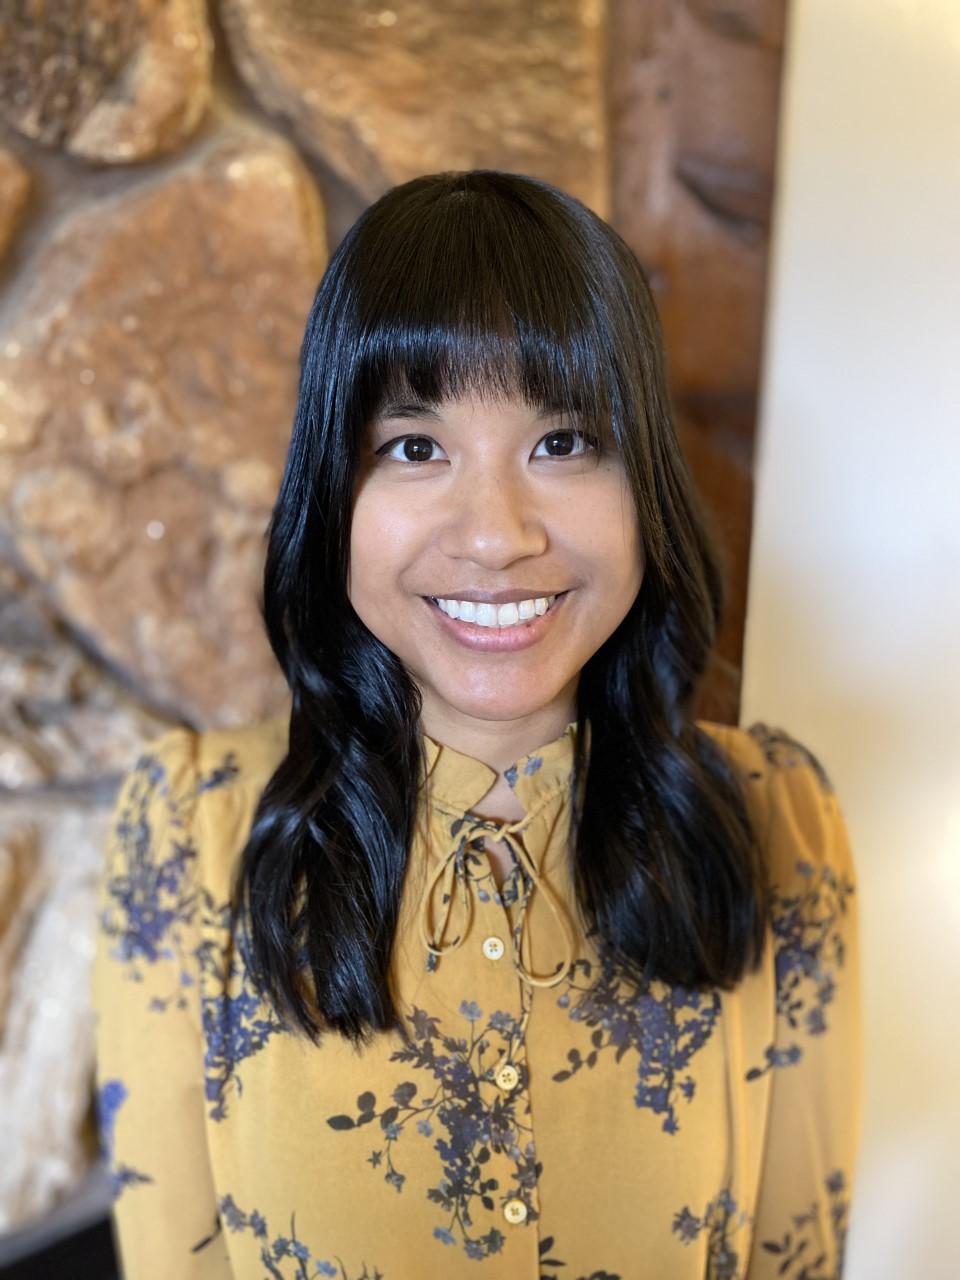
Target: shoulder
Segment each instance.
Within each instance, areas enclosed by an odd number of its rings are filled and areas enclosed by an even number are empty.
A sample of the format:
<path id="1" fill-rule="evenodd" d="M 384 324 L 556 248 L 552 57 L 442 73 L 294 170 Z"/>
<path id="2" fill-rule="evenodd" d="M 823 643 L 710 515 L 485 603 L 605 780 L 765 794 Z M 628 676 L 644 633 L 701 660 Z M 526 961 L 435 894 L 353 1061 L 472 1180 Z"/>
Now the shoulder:
<path id="1" fill-rule="evenodd" d="M 191 813 L 211 795 L 241 790 L 262 790 L 286 754 L 287 718 L 282 716 L 242 727 L 204 730 L 181 726 L 169 727 L 142 745 L 123 782 L 123 790 L 134 793 L 153 809 L 168 810 L 175 808 L 181 816 Z"/>
<path id="2" fill-rule="evenodd" d="M 757 721 L 744 728 L 705 721 L 696 722 L 719 745 L 744 783 L 747 799 L 773 887 L 784 893 L 822 882 L 852 889 L 855 876 L 853 857 L 844 816 L 832 778 L 814 750 L 785 729 Z"/>
<path id="3" fill-rule="evenodd" d="M 257 806 L 264 789 L 287 753 L 288 718 L 283 716 L 244 726 L 207 730 L 197 735 L 196 753 L 197 765 L 196 781 L 197 803 L 194 825 L 194 838 L 198 854 L 198 873 L 214 902 L 226 902 L 231 895 L 236 869 L 254 822 Z"/>
<path id="4" fill-rule="evenodd" d="M 188 852 L 192 877 L 219 899 L 228 897 L 234 862 L 245 844 L 260 794 L 286 754 L 287 716 L 282 716 L 240 727 L 198 730 L 183 725 L 169 728 L 145 743 L 124 781 L 117 804 L 117 815 L 127 833 L 139 826 L 141 855 L 162 862 L 173 846 Z M 133 846 L 127 841 L 127 854 Z"/>
<path id="5" fill-rule="evenodd" d="M 261 792 L 287 753 L 288 717 L 278 716 L 261 722 L 239 727 L 206 730 L 196 734 L 196 757 L 198 790 L 200 795 L 217 790 L 243 788 Z"/>
<path id="6" fill-rule="evenodd" d="M 766 762 L 761 749 L 749 731 L 735 726 L 707 720 L 696 720 L 696 726 L 721 752 L 740 783 L 751 825 L 760 840 L 768 826 L 770 805 Z"/>
<path id="7" fill-rule="evenodd" d="M 746 780 L 756 783 L 766 781 L 765 761 L 762 750 L 751 731 L 740 727 L 707 720 L 696 720 L 696 727 L 724 752 L 735 771 Z"/>
<path id="8" fill-rule="evenodd" d="M 193 783 L 197 796 L 224 787 L 249 785 L 263 787 L 286 754 L 287 720 L 284 715 L 246 726 L 221 729 L 196 730 L 186 726 L 171 727 L 156 735 L 141 747 L 131 772 L 151 777 L 158 783 L 175 780 L 186 787 Z"/>

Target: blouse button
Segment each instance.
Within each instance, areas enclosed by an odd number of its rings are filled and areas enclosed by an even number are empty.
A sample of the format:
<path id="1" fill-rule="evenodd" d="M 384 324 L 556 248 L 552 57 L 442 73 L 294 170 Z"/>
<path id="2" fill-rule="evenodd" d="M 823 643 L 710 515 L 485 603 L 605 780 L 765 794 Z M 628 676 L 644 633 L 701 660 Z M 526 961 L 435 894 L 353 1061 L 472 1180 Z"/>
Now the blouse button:
<path id="1" fill-rule="evenodd" d="M 498 960 L 503 956 L 505 948 L 502 939 L 496 936 L 489 936 L 483 941 L 482 948 L 484 953 L 490 960 Z"/>
<path id="2" fill-rule="evenodd" d="M 527 1214 L 527 1206 L 521 1199 L 511 1199 L 505 1203 L 503 1211 L 506 1219 L 512 1224 L 519 1224 L 526 1220 Z"/>
<path id="3" fill-rule="evenodd" d="M 509 1091 L 516 1087 L 519 1080 L 519 1074 L 515 1066 L 510 1063 L 504 1063 L 497 1070 L 495 1074 L 496 1082 L 501 1089 L 505 1091 Z"/>

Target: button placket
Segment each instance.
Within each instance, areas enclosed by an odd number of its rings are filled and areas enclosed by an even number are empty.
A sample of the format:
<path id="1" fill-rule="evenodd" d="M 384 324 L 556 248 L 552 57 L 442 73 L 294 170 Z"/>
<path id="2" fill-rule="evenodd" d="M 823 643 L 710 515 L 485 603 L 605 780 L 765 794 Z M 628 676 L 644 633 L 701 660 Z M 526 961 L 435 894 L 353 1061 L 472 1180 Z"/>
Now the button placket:
<path id="1" fill-rule="evenodd" d="M 539 1217 L 537 1186 L 529 1183 L 531 1169 L 535 1161 L 534 1136 L 530 1128 L 529 1100 L 526 1091 L 526 1029 L 532 1006 L 533 991 L 510 961 L 516 913 L 523 901 L 522 865 L 517 874 L 517 896 L 510 906 L 490 897 L 476 899 L 472 938 L 467 938 L 467 945 L 485 950 L 491 937 L 501 942 L 503 957 L 500 961 L 484 960 L 486 969 L 484 1014 L 497 1009 L 510 1016 L 511 1022 L 501 1026 L 500 1038 L 484 1034 L 494 1052 L 483 1060 L 483 1072 L 478 1078 L 478 1089 L 494 1131 L 508 1129 L 483 1165 L 485 1179 L 496 1179 L 497 1189 L 488 1191 L 487 1210 L 498 1217 L 502 1230 L 523 1230 Z M 472 877 L 477 867 L 465 864 Z"/>
<path id="2" fill-rule="evenodd" d="M 519 760 L 509 780 L 527 810 L 527 818 L 513 824 L 478 820 L 472 806 L 477 804 L 489 771 L 472 762 L 477 777 L 453 770 L 460 758 L 440 746 L 440 765 L 449 771 L 438 776 L 443 788 L 438 809 L 449 820 L 449 836 L 467 837 L 454 854 L 447 842 L 443 871 L 429 876 L 420 925 L 430 961 L 447 977 L 441 992 L 454 1008 L 464 995 L 482 1011 L 484 1045 L 477 1063 L 476 1087 L 491 1137 L 482 1165 L 487 1185 L 482 1207 L 490 1214 L 489 1228 L 523 1231 L 539 1218 L 538 1168 L 529 1095 L 526 1032 L 535 987 L 552 988 L 562 981 L 575 956 L 575 937 L 562 902 L 542 865 L 547 841 L 555 832 L 555 816 L 551 808 L 543 818 L 538 814 L 553 797 L 550 788 L 565 786 L 549 750 Z M 486 857 L 477 860 L 470 836 L 482 834 L 511 846 L 517 865 L 500 886 Z M 516 1238 L 515 1249 L 536 1251 L 536 1231 Z M 534 930 L 551 936 L 533 944 L 527 910 L 532 895 Z M 562 745 L 564 753 L 572 742 L 569 732 Z M 527 836 L 529 818 L 537 818 Z M 566 754 L 555 763 L 566 764 Z"/>

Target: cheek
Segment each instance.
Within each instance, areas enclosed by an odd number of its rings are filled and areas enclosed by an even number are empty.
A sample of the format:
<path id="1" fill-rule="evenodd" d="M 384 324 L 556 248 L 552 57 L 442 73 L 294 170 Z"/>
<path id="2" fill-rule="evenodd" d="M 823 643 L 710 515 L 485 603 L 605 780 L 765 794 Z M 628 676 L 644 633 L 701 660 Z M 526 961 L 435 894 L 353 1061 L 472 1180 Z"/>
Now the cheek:
<path id="1" fill-rule="evenodd" d="M 397 511 L 371 487 L 361 492 L 355 503 L 351 524 L 349 592 L 352 601 L 363 600 L 375 592 L 379 595 L 398 588 L 400 575 L 413 558 L 413 530 L 410 523 L 410 514 Z"/>
<path id="2" fill-rule="evenodd" d="M 355 501 L 351 525 L 348 586 L 348 594 L 355 606 L 363 601 L 376 587 L 378 565 L 377 548 L 379 539 L 377 527 L 376 504 L 368 500 L 367 495 L 362 495 Z"/>
<path id="3" fill-rule="evenodd" d="M 622 476 L 615 509 L 617 517 L 617 536 L 621 549 L 622 561 L 625 580 L 639 588 L 645 565 L 645 555 L 638 514 L 634 497 L 625 476 Z"/>
<path id="4" fill-rule="evenodd" d="M 640 587 L 645 561 L 638 516 L 633 496 L 625 477 L 619 473 L 611 478 L 611 483 L 597 490 L 588 509 L 580 508 L 578 526 L 585 540 L 583 544 L 606 581 L 620 590 Z"/>

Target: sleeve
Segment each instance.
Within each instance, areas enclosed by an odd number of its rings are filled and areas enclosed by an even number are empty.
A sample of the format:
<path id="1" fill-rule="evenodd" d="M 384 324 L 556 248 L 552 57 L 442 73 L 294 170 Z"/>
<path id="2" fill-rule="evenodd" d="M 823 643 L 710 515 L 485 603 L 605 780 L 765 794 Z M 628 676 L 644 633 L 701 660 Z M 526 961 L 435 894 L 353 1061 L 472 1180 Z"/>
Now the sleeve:
<path id="1" fill-rule="evenodd" d="M 776 1005 L 774 1043 L 767 1048 L 764 1062 L 748 1070 L 746 1089 L 769 1076 L 768 1117 L 747 1280 L 839 1280 L 843 1273 L 846 1237 L 860 1137 L 862 1068 L 858 904 L 855 869 L 847 828 L 832 784 L 814 754 L 787 734 L 758 726 L 767 759 L 770 808 L 767 844 L 771 883 L 771 918 L 774 946 Z"/>
<path id="2" fill-rule="evenodd" d="M 199 910 L 197 855 L 191 828 L 197 792 L 197 734 L 187 729 L 172 729 L 147 746 L 123 780 L 112 811 L 99 887 L 92 988 L 95 1025 L 97 1114 L 101 1153 L 112 1186 L 114 1235 L 125 1280 L 174 1275 L 180 1280 L 229 1280 L 231 1272 L 218 1216 L 205 1132 L 203 1059 L 198 958 Z"/>

